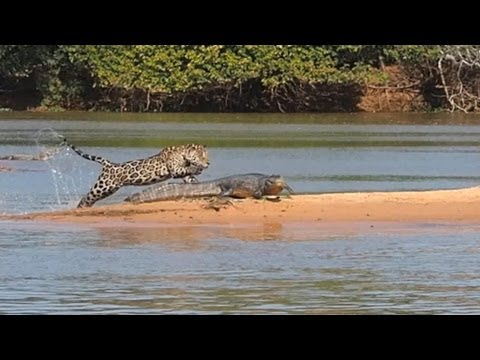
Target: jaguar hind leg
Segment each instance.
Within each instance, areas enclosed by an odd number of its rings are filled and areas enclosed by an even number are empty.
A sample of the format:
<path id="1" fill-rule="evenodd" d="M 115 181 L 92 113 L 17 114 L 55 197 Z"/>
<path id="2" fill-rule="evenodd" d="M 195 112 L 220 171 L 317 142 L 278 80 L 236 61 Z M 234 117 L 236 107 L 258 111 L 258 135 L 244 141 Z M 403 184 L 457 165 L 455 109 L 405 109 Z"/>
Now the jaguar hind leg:
<path id="1" fill-rule="evenodd" d="M 121 188 L 121 186 L 112 185 L 100 188 L 98 181 L 92 188 L 88 194 L 83 197 L 77 206 L 77 208 L 82 208 L 89 207 L 93 206 L 94 203 L 111 195 Z"/>

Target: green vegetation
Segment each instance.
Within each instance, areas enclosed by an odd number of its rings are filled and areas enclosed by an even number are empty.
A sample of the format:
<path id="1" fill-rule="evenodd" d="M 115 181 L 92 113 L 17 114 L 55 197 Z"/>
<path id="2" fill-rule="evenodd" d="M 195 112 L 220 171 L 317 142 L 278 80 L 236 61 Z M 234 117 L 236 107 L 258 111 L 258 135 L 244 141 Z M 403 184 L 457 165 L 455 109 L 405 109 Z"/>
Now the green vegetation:
<path id="1" fill-rule="evenodd" d="M 0 50 L 0 109 L 22 109 L 31 108 L 54 110 L 105 110 L 142 112 L 185 111 L 212 112 L 216 111 L 261 112 L 356 111 L 362 98 L 371 88 L 394 92 L 411 91 L 422 95 L 424 109 L 446 109 L 470 111 L 477 110 L 476 103 L 469 107 L 452 105 L 447 89 L 455 79 L 450 74 L 459 73 L 452 54 L 459 52 L 459 47 L 445 46 L 342 45 L 336 46 L 244 45 L 212 45 L 208 46 L 184 45 L 155 46 L 149 45 L 89 45 L 85 46 L 59 45 L 1 45 Z M 401 69 L 401 78 L 392 76 L 392 69 Z M 470 46 L 460 51 L 478 51 L 478 47 Z M 438 63 L 441 59 L 450 61 L 439 69 Z M 469 71 L 468 76 L 479 76 L 476 72 Z M 476 82 L 469 81 L 469 85 L 475 86 Z M 480 95 L 470 92 L 473 97 Z"/>

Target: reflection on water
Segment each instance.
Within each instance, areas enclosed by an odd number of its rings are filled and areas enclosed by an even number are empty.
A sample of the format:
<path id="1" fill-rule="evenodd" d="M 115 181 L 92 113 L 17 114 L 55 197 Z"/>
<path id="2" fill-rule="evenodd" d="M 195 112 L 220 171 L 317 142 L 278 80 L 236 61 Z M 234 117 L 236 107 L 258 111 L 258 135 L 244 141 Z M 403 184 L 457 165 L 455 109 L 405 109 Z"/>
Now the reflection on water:
<path id="1" fill-rule="evenodd" d="M 66 229 L 61 226 L 13 223 L 3 223 L 0 232 L 0 313 L 82 313 L 161 314 L 172 313 L 303 314 L 356 313 L 391 314 L 415 313 L 444 314 L 480 313 L 480 296 L 478 226 L 426 224 L 404 228 L 397 224 L 395 228 L 379 223 L 353 225 L 350 230 L 341 229 L 341 224 L 326 224 L 308 229 L 301 225 L 268 224 L 255 227 L 159 227 L 119 229 L 114 227 L 90 228 L 83 226 Z"/>
<path id="2" fill-rule="evenodd" d="M 127 227 L 118 227 L 114 225 L 97 228 L 98 235 L 102 240 L 100 246 L 106 246 L 117 247 L 127 245 L 159 243 L 163 246 L 168 246 L 172 249 L 185 249 L 198 250 L 206 246 L 205 240 L 221 238 L 226 239 L 234 239 L 246 241 L 250 240 L 254 241 L 263 240 L 287 239 L 291 234 L 283 231 L 283 227 L 281 223 L 271 223 L 253 224 L 249 226 L 242 225 L 241 227 L 235 226 L 218 225 L 212 226 L 205 225 L 185 226 L 172 227 L 168 226 L 161 227 L 157 224 L 140 224 L 142 223 Z"/>
<path id="3" fill-rule="evenodd" d="M 287 313 L 396 314 L 413 313 L 446 314 L 480 313 L 479 224 L 429 224 L 348 223 L 288 224 L 276 222 L 238 226 L 164 226 L 160 224 L 131 224 L 128 219 L 113 226 L 71 226 L 33 222 L 22 223 L 0 221 L 0 313 L 16 314 L 49 313 L 153 314 L 228 313 L 242 314 Z M 0 155 L 23 153 L 37 154 L 40 146 L 56 145 L 59 139 L 44 139 L 38 145 L 34 136 L 41 128 L 50 128 L 68 137 L 90 153 L 104 156 L 114 161 L 124 161 L 152 155 L 166 144 L 194 141 L 210 144 L 211 167 L 200 177 L 206 180 L 238 173 L 259 172 L 282 174 L 297 193 L 318 192 L 438 189 L 477 186 L 480 178 L 480 117 L 454 114 L 390 115 L 381 114 L 277 115 L 95 114 L 77 113 L 45 114 L 9 113 L 0 115 Z M 97 177 L 100 167 L 67 150 L 48 161 L 0 161 L 0 165 L 11 167 L 15 171 L 0 173 L 0 213 L 16 213 L 73 208 Z M 126 187 L 101 203 L 117 203 L 139 188 Z"/>
<path id="4" fill-rule="evenodd" d="M 175 113 L 119 113 L 70 111 L 53 113 L 39 112 L 8 112 L 0 113 L 0 121 L 5 120 L 68 121 L 85 121 L 118 123 L 123 122 L 148 122 L 209 123 L 242 123 L 246 124 L 255 123 L 288 124 L 396 124 L 419 124 L 423 125 L 456 124 L 460 125 L 471 124 L 480 124 L 480 115 L 476 113 L 463 114 L 446 112 L 442 113 L 296 113 L 290 114 L 268 113 Z"/>
<path id="5" fill-rule="evenodd" d="M 363 147 L 462 146 L 480 146 L 479 134 L 480 116 L 450 115 L 445 114 L 431 115 L 404 115 L 401 119 L 408 124 L 383 114 L 379 116 L 372 115 L 373 122 L 363 114 L 344 114 L 339 117 L 331 115 L 282 115 L 261 114 L 245 115 L 225 114 L 221 115 L 195 114 L 177 116 L 173 114 L 167 115 L 143 114 L 129 115 L 127 119 L 135 118 L 128 122 L 119 114 L 100 114 L 83 113 L 73 117 L 78 120 L 69 120 L 69 114 L 55 115 L 56 120 L 14 120 L 15 115 L 26 118 L 23 114 L 9 113 L 10 117 L 0 114 L 0 135 L 1 143 L 7 145 L 31 145 L 33 139 L 40 130 L 51 128 L 80 146 L 139 147 L 150 147 L 155 148 L 188 142 L 200 142 L 211 147 L 287 147 L 291 148 L 320 147 L 338 148 L 351 147 Z M 52 136 L 50 142 L 57 144 L 59 139 Z M 99 116 L 107 119 L 100 121 L 94 121 Z M 124 120 L 119 122 L 114 121 L 115 117 Z"/>

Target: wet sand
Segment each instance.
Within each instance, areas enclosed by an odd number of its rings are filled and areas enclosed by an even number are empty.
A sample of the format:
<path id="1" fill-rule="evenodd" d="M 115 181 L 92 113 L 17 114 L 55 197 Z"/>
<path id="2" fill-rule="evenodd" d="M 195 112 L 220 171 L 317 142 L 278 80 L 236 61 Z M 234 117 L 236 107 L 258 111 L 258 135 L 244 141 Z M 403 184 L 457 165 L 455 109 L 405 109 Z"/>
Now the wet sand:
<path id="1" fill-rule="evenodd" d="M 308 223 L 312 224 L 347 222 L 464 222 L 475 223 L 480 221 L 480 187 L 463 189 L 431 191 L 399 192 L 377 192 L 295 195 L 289 198 L 284 197 L 278 202 L 251 199 L 241 200 L 233 200 L 231 205 L 220 205 L 216 208 L 204 208 L 208 201 L 203 199 L 195 200 L 165 201 L 134 205 L 126 203 L 111 205 L 103 205 L 97 204 L 92 208 L 19 215 L 3 215 L 0 219 L 9 220 L 31 220 L 38 221 L 95 224 L 102 226 L 113 225 L 153 225 L 157 224 L 168 225 L 218 225 L 279 223 L 283 224 L 294 223 Z"/>

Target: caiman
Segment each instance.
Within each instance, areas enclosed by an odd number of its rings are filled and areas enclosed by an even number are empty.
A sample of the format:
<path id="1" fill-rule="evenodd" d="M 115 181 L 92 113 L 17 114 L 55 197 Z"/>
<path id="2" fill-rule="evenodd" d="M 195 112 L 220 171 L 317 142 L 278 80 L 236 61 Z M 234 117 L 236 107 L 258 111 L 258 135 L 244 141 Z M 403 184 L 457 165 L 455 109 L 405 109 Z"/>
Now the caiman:
<path id="1" fill-rule="evenodd" d="M 206 181 L 195 183 L 171 183 L 153 187 L 132 195 L 124 200 L 135 204 L 140 203 L 187 198 L 210 197 L 214 196 L 219 197 L 245 198 L 252 197 L 258 199 L 268 195 L 279 195 L 284 189 L 293 194 L 294 192 L 280 175 L 268 175 L 256 173 L 242 174 L 225 177 L 210 181 Z"/>

